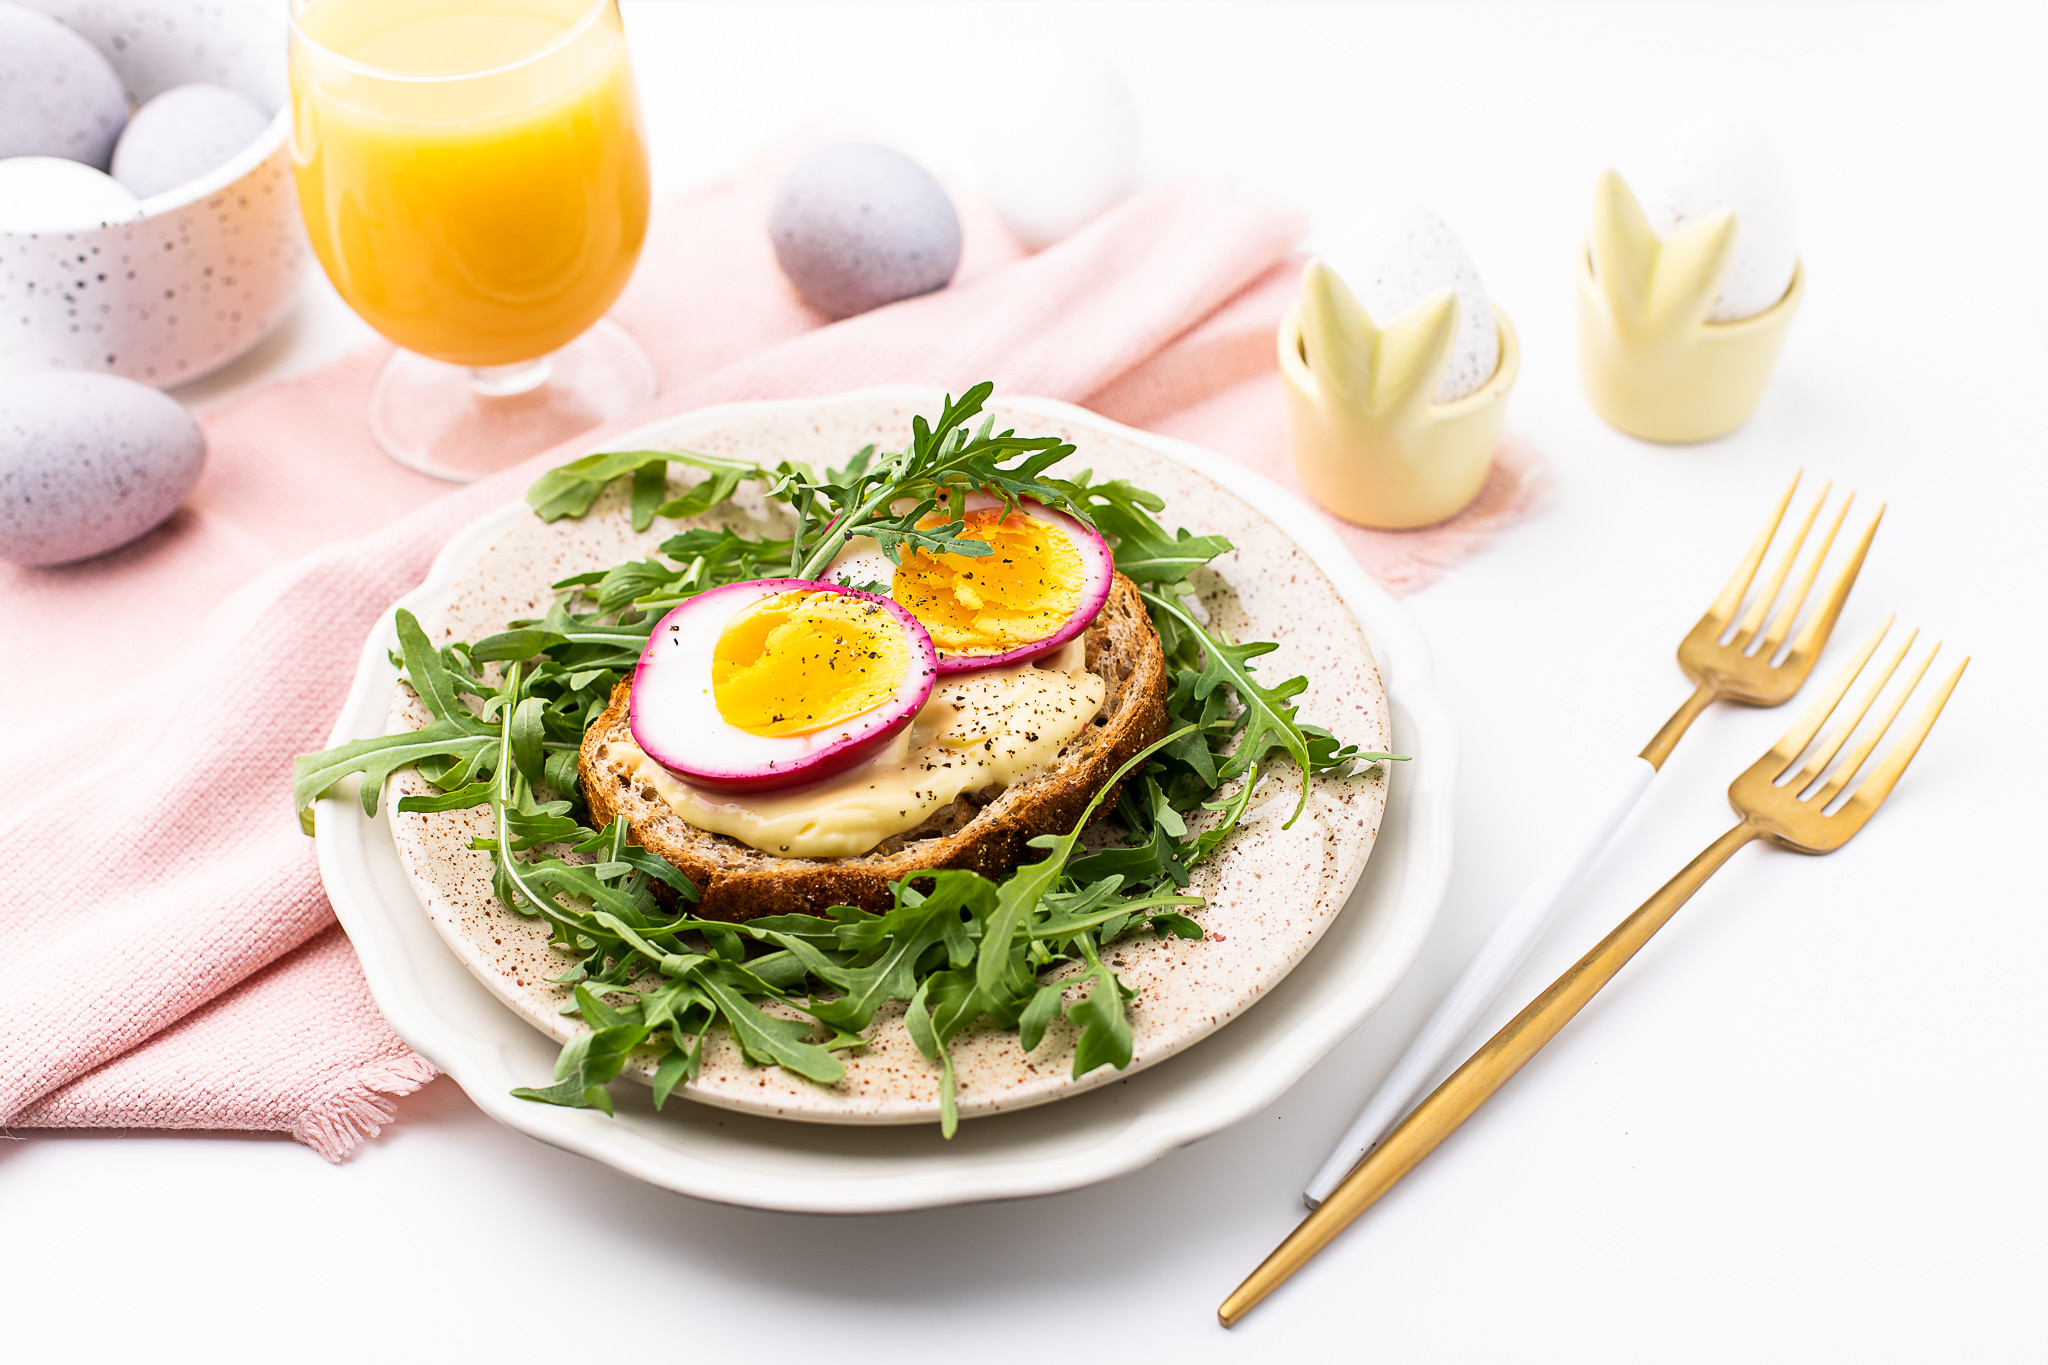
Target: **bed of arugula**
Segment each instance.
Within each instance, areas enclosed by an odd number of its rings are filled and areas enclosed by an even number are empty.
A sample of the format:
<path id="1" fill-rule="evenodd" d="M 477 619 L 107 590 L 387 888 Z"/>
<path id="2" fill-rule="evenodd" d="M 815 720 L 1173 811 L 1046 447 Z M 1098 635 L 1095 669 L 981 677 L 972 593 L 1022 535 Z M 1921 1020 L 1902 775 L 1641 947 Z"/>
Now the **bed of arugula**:
<path id="1" fill-rule="evenodd" d="M 943 1132 L 958 1126 L 950 1040 L 983 1017 L 1014 1030 L 1028 1053 L 1063 1014 L 1078 1031 L 1073 1076 L 1131 1061 L 1130 991 L 1104 962 L 1104 945 L 1137 932 L 1200 938 L 1188 876 L 1242 820 L 1264 768 L 1283 761 L 1302 771 L 1299 818 L 1311 773 L 1397 757 L 1357 751 L 1295 716 L 1302 676 L 1266 686 L 1252 663 L 1277 645 L 1225 640 L 1192 603 L 1188 574 L 1232 547 L 1224 537 L 1163 529 L 1161 499 L 1124 481 L 1049 472 L 1075 449 L 1058 439 L 971 428 L 993 388 L 985 383 L 948 402 L 936 422 L 915 418 L 911 445 L 897 453 L 863 449 L 842 469 L 757 465 L 677 451 L 604 452 L 559 467 L 535 482 L 527 499 L 543 520 L 585 516 L 606 486 L 629 478 L 632 526 L 702 516 L 753 480 L 796 515 L 792 539 L 756 538 L 728 529 L 687 529 L 662 543 L 656 556 L 565 579 L 549 612 L 484 639 L 435 647 L 410 612 L 397 613 L 398 663 L 432 719 L 421 730 L 354 741 L 295 761 L 294 799 L 310 832 L 310 802 L 352 775 L 368 815 L 391 773 L 413 766 L 438 793 L 401 799 L 402 812 L 490 808 L 492 830 L 472 845 L 493 855 L 496 892 L 513 911 L 546 921 L 574 998 L 564 1009 L 590 1026 L 562 1048 L 553 1084 L 514 1092 L 530 1100 L 613 1111 L 608 1085 L 638 1052 L 656 1051 L 655 1104 L 700 1070 L 708 1036 L 722 1026 L 746 1057 L 830 1086 L 880 1006 L 902 1001 L 913 1044 L 940 1069 Z M 1164 648 L 1171 679 L 1169 733 L 1124 767 L 1111 847 L 1089 850 L 1080 839 L 1095 806 L 1069 832 L 1032 841 L 1043 856 L 996 881 L 966 870 L 945 870 L 895 884 L 893 908 L 878 914 L 850 907 L 728 924 L 691 915 L 696 889 L 678 869 L 631 842 L 623 819 L 594 830 L 577 786 L 578 747 L 663 614 L 688 597 L 726 583 L 771 576 L 818 578 L 849 537 L 870 536 L 896 561 L 906 548 L 986 555 L 987 543 L 960 538 L 963 522 L 920 527 L 944 495 L 977 490 L 1060 508 L 1094 525 L 1113 545 L 1117 568 L 1137 583 Z M 668 465 L 696 467 L 704 476 L 680 498 L 669 497 Z"/>

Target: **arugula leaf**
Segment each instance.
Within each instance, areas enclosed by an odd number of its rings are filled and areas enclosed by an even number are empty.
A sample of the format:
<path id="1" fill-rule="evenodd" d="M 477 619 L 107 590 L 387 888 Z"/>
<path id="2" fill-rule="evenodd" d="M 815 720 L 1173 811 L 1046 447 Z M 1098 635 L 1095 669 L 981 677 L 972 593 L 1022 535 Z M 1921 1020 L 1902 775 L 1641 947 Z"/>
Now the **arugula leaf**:
<path id="1" fill-rule="evenodd" d="M 597 613 L 614 612 L 633 603 L 638 598 L 650 595 L 670 584 L 676 577 L 675 571 L 658 561 L 650 559 L 623 563 L 607 571 L 594 583 Z"/>
<path id="2" fill-rule="evenodd" d="M 1069 833 L 1060 836 L 1042 835 L 1030 840 L 1030 846 L 1049 850 L 1047 859 L 1016 868 L 999 886 L 995 911 L 989 915 L 976 966 L 976 982 L 986 995 L 997 998 L 1017 989 L 1020 966 L 1012 949 L 1028 919 L 1064 871 L 1087 824 L 1110 791 L 1154 753 L 1187 732 L 1184 728 L 1159 739 L 1125 762 L 1093 797 Z"/>
<path id="3" fill-rule="evenodd" d="M 1028 1053 L 1036 1050 L 1051 1022 L 1062 1014 L 1064 982 L 1052 982 L 1038 987 L 1019 1017 L 1019 1039 L 1022 1050 Z"/>
<path id="4" fill-rule="evenodd" d="M 396 613 L 396 631 L 400 641 L 407 679 L 435 719 L 452 721 L 478 731 L 488 728 L 462 703 L 455 677 L 442 654 L 434 648 L 411 610 L 401 608 Z"/>
<path id="5" fill-rule="evenodd" d="M 963 911 L 978 917 L 985 915 L 997 892 L 994 884 L 970 870 L 945 870 L 930 875 L 934 889 L 922 896 L 905 882 L 897 885 L 898 905 L 878 922 L 876 932 L 886 936 L 878 956 L 857 966 L 834 963 L 799 940 L 792 940 L 791 951 L 803 956 L 811 972 L 843 993 L 837 1000 L 810 1003 L 809 1012 L 823 1022 L 848 1031 L 865 1028 L 882 1002 L 905 999 L 916 990 L 915 967 L 928 948 L 945 940 L 949 928 L 959 928 Z"/>
<path id="6" fill-rule="evenodd" d="M 1194 536 L 1184 527 L 1171 536 L 1128 496 L 1090 506 L 1098 529 L 1116 538 L 1114 558 L 1117 569 L 1136 582 L 1162 584 L 1182 581 L 1190 571 L 1235 548 L 1226 537 L 1215 535 Z"/>
<path id="7" fill-rule="evenodd" d="M 536 696 L 527 696 L 512 709 L 508 733 L 510 754 L 520 774 L 530 783 L 538 784 L 544 781 L 543 762 L 545 700 Z"/>
<path id="8" fill-rule="evenodd" d="M 396 809 L 401 812 L 427 813 L 471 808 L 489 802 L 496 785 L 489 781 L 479 781 L 436 795 L 410 795 L 401 798 Z"/>
<path id="9" fill-rule="evenodd" d="M 658 1066 L 653 1079 L 653 1098 L 656 1109 L 660 1110 L 677 1085 L 694 1076 L 701 1058 L 702 1034 L 689 1050 L 674 1044 Z"/>
<path id="10" fill-rule="evenodd" d="M 585 515 L 606 486 L 615 479 L 649 468 L 665 470 L 670 452 L 636 451 L 593 453 L 545 472 L 529 488 L 525 498 L 543 522 Z M 645 528 L 636 523 L 635 530 Z"/>
<path id="11" fill-rule="evenodd" d="M 544 775 L 547 785 L 555 791 L 566 793 L 577 793 L 580 780 L 578 761 L 579 756 L 577 748 L 563 748 L 547 755 L 544 764 Z"/>
<path id="12" fill-rule="evenodd" d="M 1218 773 L 1222 781 L 1251 772 L 1272 750 L 1279 749 L 1293 760 L 1302 778 L 1297 806 L 1282 828 L 1290 827 L 1306 806 L 1312 765 L 1306 738 L 1290 701 L 1307 687 L 1306 677 L 1291 678 L 1269 689 L 1255 679 L 1249 662 L 1279 647 L 1273 641 L 1233 644 L 1202 626 L 1178 596 L 1141 589 L 1140 596 L 1154 612 L 1165 615 L 1181 630 L 1200 642 L 1205 662 L 1193 688 L 1196 699 L 1205 699 L 1220 687 L 1229 686 L 1243 711 L 1243 722 L 1236 745 Z"/>
<path id="13" fill-rule="evenodd" d="M 1067 1010 L 1069 1019 L 1081 1027 L 1071 1074 L 1076 1080 L 1106 1063 L 1122 1070 L 1130 1064 L 1135 1043 L 1126 1011 L 1123 985 L 1101 960 L 1093 944 L 1084 938 L 1081 943 L 1090 969 L 1091 987 L 1087 996 Z"/>
<path id="14" fill-rule="evenodd" d="M 679 520 L 701 515 L 730 498 L 745 479 L 767 479 L 766 472 L 752 467 L 726 463 L 713 464 L 703 457 L 691 457 L 683 462 L 709 470 L 708 477 L 700 481 L 682 497 L 662 503 L 658 510 L 660 515 Z M 636 530 L 645 528 L 636 524 Z"/>
<path id="15" fill-rule="evenodd" d="M 520 1087 L 511 1092 L 515 1097 L 568 1107 L 600 1109 L 609 1116 L 614 1113 L 613 1101 L 606 1085 L 620 1073 L 633 1051 L 646 1041 L 649 1031 L 644 1025 L 615 1022 L 571 1039 L 564 1047 L 555 1068 L 556 1085 L 543 1088 Z M 585 987 L 578 986 L 575 993 L 586 1014 L 602 1017 L 607 1013 Z"/>
<path id="16" fill-rule="evenodd" d="M 958 1121 L 956 1079 L 949 1052 L 938 1033 L 928 1007 L 927 997 L 932 982 L 928 977 L 917 989 L 907 1004 L 905 1017 L 907 1031 L 914 1045 L 927 1060 L 935 1061 L 941 1066 L 940 1099 L 942 1137 L 949 1139 L 957 1133 Z"/>
<path id="17" fill-rule="evenodd" d="M 1192 941 L 1204 939 L 1206 935 L 1197 923 L 1184 915 L 1172 912 L 1162 912 L 1148 916 L 1147 922 L 1159 938 L 1170 934 Z"/>
<path id="18" fill-rule="evenodd" d="M 644 531 L 656 514 L 677 518 L 695 516 L 730 497 L 740 481 L 750 478 L 769 478 L 767 472 L 749 464 L 689 452 L 639 450 L 594 453 L 546 472 L 529 487 L 526 500 L 544 522 L 585 515 L 608 484 L 621 477 L 633 476 L 630 508 L 633 530 Z M 706 470 L 710 476 L 681 498 L 666 502 L 666 469 L 671 462 Z"/>
<path id="19" fill-rule="evenodd" d="M 666 462 L 650 462 L 634 470 L 629 498 L 629 521 L 635 532 L 646 530 L 664 501 L 667 492 L 666 475 Z"/>
<path id="20" fill-rule="evenodd" d="M 707 973 L 702 979 L 703 990 L 716 1002 L 741 1049 L 756 1063 L 773 1062 L 798 1075 L 822 1085 L 836 1084 L 845 1075 L 844 1065 L 826 1049 L 804 1040 L 809 1028 L 799 1022 L 772 1017 L 760 1011 L 747 997 L 718 977 Z"/>
<path id="21" fill-rule="evenodd" d="M 365 816 L 375 816 L 382 787 L 393 772 L 438 756 L 470 761 L 496 749 L 496 737 L 449 720 L 435 720 L 418 731 L 354 740 L 321 753 L 295 757 L 292 800 L 304 819 L 309 817 L 311 802 L 349 775 L 362 775 L 360 798 Z"/>

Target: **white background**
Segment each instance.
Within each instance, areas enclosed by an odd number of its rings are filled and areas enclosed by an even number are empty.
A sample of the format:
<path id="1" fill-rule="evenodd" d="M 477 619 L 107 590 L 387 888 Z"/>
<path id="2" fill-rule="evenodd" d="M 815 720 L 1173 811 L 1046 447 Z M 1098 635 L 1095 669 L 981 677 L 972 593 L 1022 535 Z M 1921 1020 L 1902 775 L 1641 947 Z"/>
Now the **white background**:
<path id="1" fill-rule="evenodd" d="M 277 1137 L 79 1134 L 0 1144 L 0 1353 L 11 1359 L 890 1359 L 947 1354 L 1134 1359 L 1980 1360 L 2042 1358 L 2044 975 L 2048 906 L 2038 878 L 2043 740 L 2043 367 L 2048 364 L 2048 26 L 2039 10 L 1974 8 L 755 5 L 627 4 L 663 187 L 709 178 L 806 116 L 864 114 L 956 182 L 972 184 L 974 102 L 1029 92 L 1028 41 L 1093 45 L 1125 70 L 1145 120 L 1147 178 L 1233 171 L 1304 204 L 1326 240 L 1384 195 L 1423 201 L 1460 233 L 1526 348 L 1509 424 L 1551 456 L 1556 487 L 1536 515 L 1410 602 L 1464 735 L 1456 872 L 1439 927 L 1393 1000 L 1280 1102 L 1239 1126 L 1105 1187 L 1009 1204 L 847 1220 L 754 1213 L 669 1195 L 495 1127 L 444 1079 L 403 1104 L 401 1120 L 342 1168 Z M 1910 776 L 1862 838 L 1827 860 L 1746 849 L 1548 1050 L 1383 1203 L 1233 1333 L 1214 1325 L 1214 1306 L 1298 1219 L 1298 1187 L 1597 780 L 1579 756 L 1633 754 L 1687 690 L 1670 656 L 1792 469 L 1805 466 L 1891 507 L 1827 663 L 1894 609 L 1977 660 Z M 1602 427 L 1577 392 L 1571 262 L 1597 169 L 1704 104 L 1743 110 L 1777 129 L 1798 181 L 1809 296 L 1760 411 L 1742 433 L 1704 448 L 1651 448 Z M 1790 720 L 1723 707 L 1707 715 L 1492 1017 L 1496 1025 L 1728 824 L 1723 788 Z M 317 278 L 292 322 L 253 356 L 181 395 L 198 404 L 330 358 L 368 335 Z"/>

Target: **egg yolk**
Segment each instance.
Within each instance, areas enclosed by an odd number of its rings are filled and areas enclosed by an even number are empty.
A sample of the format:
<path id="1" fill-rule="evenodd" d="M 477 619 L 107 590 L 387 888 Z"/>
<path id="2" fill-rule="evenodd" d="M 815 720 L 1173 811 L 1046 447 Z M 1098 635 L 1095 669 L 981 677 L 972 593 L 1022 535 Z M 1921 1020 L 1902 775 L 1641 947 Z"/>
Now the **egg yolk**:
<path id="1" fill-rule="evenodd" d="M 729 622 L 714 645 L 712 663 L 713 698 L 724 721 L 750 733 L 771 737 L 807 734 L 855 718 L 895 696 L 909 666 L 909 648 L 897 619 L 877 603 L 841 594 L 797 590 L 770 595 L 745 608 Z"/>
<path id="2" fill-rule="evenodd" d="M 992 508 L 965 513 L 961 538 L 984 541 L 993 551 L 985 556 L 907 551 L 893 575 L 891 596 L 919 619 L 942 653 L 954 655 L 994 655 L 1041 640 L 1070 619 L 1080 605 L 1085 570 L 1080 552 L 1061 528 L 1015 509 Z M 948 518 L 936 513 L 925 524 L 945 525 Z"/>

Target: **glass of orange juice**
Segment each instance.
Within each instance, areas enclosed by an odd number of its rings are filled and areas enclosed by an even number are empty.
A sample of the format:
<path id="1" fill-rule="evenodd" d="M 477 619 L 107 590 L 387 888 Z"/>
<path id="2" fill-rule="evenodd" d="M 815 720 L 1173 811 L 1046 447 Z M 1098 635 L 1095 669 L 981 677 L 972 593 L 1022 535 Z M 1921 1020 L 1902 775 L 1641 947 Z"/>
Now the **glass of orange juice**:
<path id="1" fill-rule="evenodd" d="M 315 253 L 342 299 L 399 348 L 383 366 L 372 389 L 370 427 L 379 444 L 400 463 L 457 482 L 475 479 L 649 400 L 657 388 L 654 366 L 630 334 L 602 317 L 624 288 L 642 248 L 649 208 L 648 154 L 616 0 L 294 0 L 290 49 L 294 165 L 302 212 Z"/>

